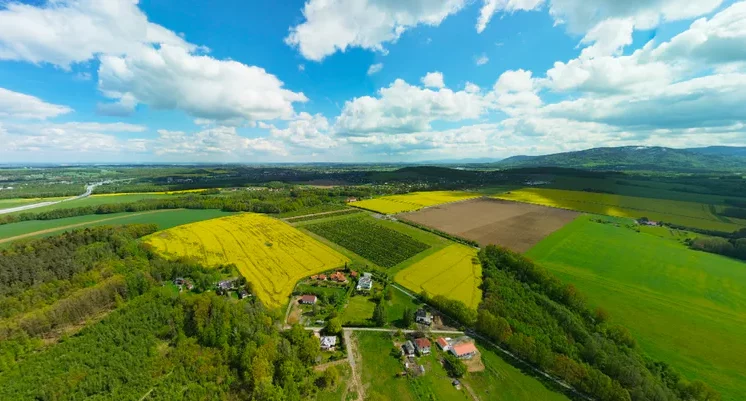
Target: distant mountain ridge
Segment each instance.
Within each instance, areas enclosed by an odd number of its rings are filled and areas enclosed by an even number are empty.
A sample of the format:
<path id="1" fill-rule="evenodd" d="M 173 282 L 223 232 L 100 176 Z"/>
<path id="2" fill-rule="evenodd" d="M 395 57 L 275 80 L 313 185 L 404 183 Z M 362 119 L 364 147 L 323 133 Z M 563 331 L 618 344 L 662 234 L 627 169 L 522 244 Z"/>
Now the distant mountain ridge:
<path id="1" fill-rule="evenodd" d="M 678 171 L 730 171 L 746 169 L 746 147 L 733 147 L 717 146 L 700 148 L 678 149 L 663 147 L 635 146 L 605 147 L 539 156 L 514 156 L 495 163 L 496 166 L 508 168 L 519 167 L 554 167 L 577 168 L 597 170 L 655 170 Z"/>

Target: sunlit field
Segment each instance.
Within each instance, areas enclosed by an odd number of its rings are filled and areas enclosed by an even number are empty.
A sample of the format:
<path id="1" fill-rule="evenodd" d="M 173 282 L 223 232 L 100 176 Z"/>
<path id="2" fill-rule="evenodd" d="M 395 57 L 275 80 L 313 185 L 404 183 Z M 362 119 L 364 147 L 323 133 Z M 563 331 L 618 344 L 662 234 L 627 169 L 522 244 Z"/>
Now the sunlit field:
<path id="1" fill-rule="evenodd" d="M 296 282 L 303 277 L 344 265 L 349 259 L 284 222 L 261 214 L 246 213 L 218 219 L 214 219 L 176 227 L 153 234 L 145 240 L 166 256 L 175 257 L 182 256 L 193 257 L 206 264 L 214 266 L 234 263 L 243 276 L 252 284 L 258 297 L 270 308 L 280 306 L 286 302 Z"/>
<path id="2" fill-rule="evenodd" d="M 350 205 L 356 207 L 384 214 L 394 214 L 403 212 L 414 211 L 426 207 L 469 199 L 479 197 L 479 195 L 471 192 L 455 191 L 433 191 L 431 192 L 418 192 L 402 195 L 395 195 L 350 203 Z"/>
<path id="3" fill-rule="evenodd" d="M 542 205 L 591 213 L 619 217 L 639 218 L 646 217 L 652 220 L 665 222 L 688 227 L 731 232 L 743 227 L 740 221 L 713 214 L 715 207 L 707 204 L 701 203 L 636 197 L 578 191 L 532 188 L 525 188 L 494 196 L 496 198 Z"/>
<path id="4" fill-rule="evenodd" d="M 667 238 L 659 232 L 652 234 L 636 231 L 621 225 L 596 223 L 590 216 L 582 216 L 563 228 L 552 234 L 529 251 L 526 255 L 551 271 L 564 281 L 573 284 L 585 294 L 592 305 L 600 305 L 607 309 L 615 323 L 620 323 L 630 330 L 644 351 L 656 359 L 667 362 L 690 379 L 701 379 L 721 392 L 724 400 L 740 400 L 746 392 L 746 344 L 743 340 L 746 324 L 746 266 L 743 262 L 718 255 L 688 249 L 678 236 Z"/>
<path id="5" fill-rule="evenodd" d="M 481 300 L 482 293 L 479 287 L 481 283 L 481 265 L 477 258 L 477 250 L 468 246 L 457 244 L 453 244 L 427 257 L 398 273 L 395 278 L 396 282 L 413 291 L 419 293 L 424 290 L 430 295 L 443 295 L 451 299 L 461 301 L 471 307 L 476 308 Z"/>

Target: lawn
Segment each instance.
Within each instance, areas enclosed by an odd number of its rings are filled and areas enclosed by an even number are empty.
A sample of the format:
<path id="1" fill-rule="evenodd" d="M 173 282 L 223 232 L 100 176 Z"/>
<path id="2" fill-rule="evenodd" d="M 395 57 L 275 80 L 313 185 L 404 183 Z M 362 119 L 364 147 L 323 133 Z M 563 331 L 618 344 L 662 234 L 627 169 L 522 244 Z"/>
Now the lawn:
<path id="1" fill-rule="evenodd" d="M 386 322 L 396 327 L 403 327 L 402 320 L 405 308 L 409 308 L 412 312 L 418 309 L 422 306 L 422 303 L 411 297 L 399 290 L 392 288 L 392 292 L 393 296 L 391 300 L 385 301 L 385 306 Z"/>
<path id="2" fill-rule="evenodd" d="M 720 391 L 724 400 L 736 400 L 746 393 L 746 340 L 746 265 L 742 262 L 713 254 L 689 250 L 677 240 L 635 231 L 626 227 L 593 222 L 589 216 L 583 216 L 548 237 L 528 252 L 527 256 L 549 269 L 562 279 L 575 285 L 586 295 L 592 305 L 601 305 L 611 313 L 612 320 L 629 328 L 644 351 L 654 358 L 669 363 L 689 379 L 701 379 Z"/>
<path id="3" fill-rule="evenodd" d="M 494 196 L 501 199 L 537 204 L 597 214 L 633 218 L 647 217 L 652 220 L 661 221 L 678 225 L 703 229 L 724 231 L 731 232 L 743 227 L 743 222 L 735 221 L 712 213 L 713 206 L 703 203 L 626 196 L 578 191 L 532 188 L 525 188 Z"/>
<path id="4" fill-rule="evenodd" d="M 520 370 L 504 360 L 491 348 L 481 346 L 477 344 L 481 354 L 481 359 L 486 368 L 484 372 L 469 373 L 462 381 L 471 386 L 474 391 L 482 400 L 499 401 L 570 401 L 565 395 L 548 389 L 538 380 L 525 374 Z"/>
<path id="5" fill-rule="evenodd" d="M 350 205 L 356 207 L 384 214 L 394 214 L 403 212 L 414 211 L 426 207 L 458 201 L 479 197 L 480 195 L 472 192 L 454 191 L 432 191 L 430 192 L 416 192 L 403 195 L 393 195 L 350 203 Z"/>
<path id="6" fill-rule="evenodd" d="M 348 218 L 322 222 L 304 226 L 304 228 L 337 244 L 349 250 L 382 267 L 392 267 L 408 259 L 429 248 L 428 245 L 400 232 L 386 227 L 368 216 L 354 216 Z"/>
<path id="7" fill-rule="evenodd" d="M 376 305 L 374 301 L 363 295 L 355 295 L 350 297 L 348 302 L 345 308 L 341 314 L 340 319 L 343 325 L 360 325 L 365 326 L 372 317 Z"/>
<path id="8" fill-rule="evenodd" d="M 366 387 L 368 397 L 374 392 L 380 393 L 385 399 L 393 401 L 442 400 L 472 400 L 466 389 L 456 390 L 447 374 L 438 361 L 438 352 L 434 349 L 431 355 L 417 358 L 417 362 L 425 366 L 425 375 L 415 378 L 398 377 L 397 374 L 405 368 L 398 358 L 391 355 L 393 344 L 389 333 L 365 332 L 357 332 L 358 349 L 362 356 L 362 380 Z M 483 361 L 486 368 L 485 372 L 467 374 L 461 381 L 469 385 L 482 400 L 497 401 L 569 401 L 565 396 L 547 389 L 537 380 L 524 374 L 498 357 L 495 353 L 479 347 L 483 355 Z"/>
<path id="9" fill-rule="evenodd" d="M 343 266 L 349 259 L 284 222 L 264 215 L 251 213 L 243 213 L 232 216 L 179 226 L 147 236 L 146 241 L 165 255 L 173 257 L 183 256 L 194 257 L 202 262 L 212 266 L 235 263 L 240 272 L 253 286 L 257 296 L 267 307 L 274 308 L 286 303 L 297 281 L 306 276 Z"/>
<path id="10" fill-rule="evenodd" d="M 161 229 L 166 229 L 180 225 L 229 215 L 233 213 L 216 210 L 194 210 L 177 209 L 173 210 L 162 210 L 128 213 L 105 214 L 89 215 L 51 220 L 36 220 L 0 225 L 0 243 L 16 239 L 54 235 L 67 230 L 104 225 L 123 224 L 156 224 Z"/>
<path id="11" fill-rule="evenodd" d="M 396 273 L 395 281 L 412 291 L 419 293 L 424 290 L 431 295 L 443 295 L 451 299 L 462 301 L 468 306 L 476 308 L 481 300 L 481 265 L 477 258 L 477 249 L 460 244 L 453 244 Z"/>

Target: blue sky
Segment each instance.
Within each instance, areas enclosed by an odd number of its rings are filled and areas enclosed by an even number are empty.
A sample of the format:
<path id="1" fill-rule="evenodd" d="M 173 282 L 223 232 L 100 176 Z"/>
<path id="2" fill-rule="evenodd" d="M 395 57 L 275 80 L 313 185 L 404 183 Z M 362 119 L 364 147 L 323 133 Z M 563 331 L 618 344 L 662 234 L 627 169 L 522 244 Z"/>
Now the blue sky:
<path id="1" fill-rule="evenodd" d="M 409 161 L 539 154 L 601 146 L 658 145 L 678 147 L 746 144 L 746 2 L 707 0 L 597 1 L 591 4 L 581 0 L 352 0 L 261 1 L 131 0 L 39 0 L 26 2 L 0 1 L 0 162 L 202 162 Z"/>

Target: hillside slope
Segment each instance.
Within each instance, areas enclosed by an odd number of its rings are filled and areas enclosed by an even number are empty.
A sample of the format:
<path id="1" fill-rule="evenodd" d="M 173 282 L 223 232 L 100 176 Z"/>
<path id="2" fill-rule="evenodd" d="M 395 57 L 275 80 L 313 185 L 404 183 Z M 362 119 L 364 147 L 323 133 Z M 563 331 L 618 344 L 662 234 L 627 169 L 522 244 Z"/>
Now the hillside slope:
<path id="1" fill-rule="evenodd" d="M 744 148 L 729 148 L 725 147 L 690 149 L 678 149 L 659 147 L 629 146 L 625 147 L 610 147 L 596 148 L 580 151 L 560 153 L 541 156 L 516 156 L 508 158 L 495 164 L 500 167 L 530 167 L 545 166 L 578 168 L 602 170 L 657 170 L 680 171 L 727 171 L 746 168 L 746 157 L 741 154 Z"/>

